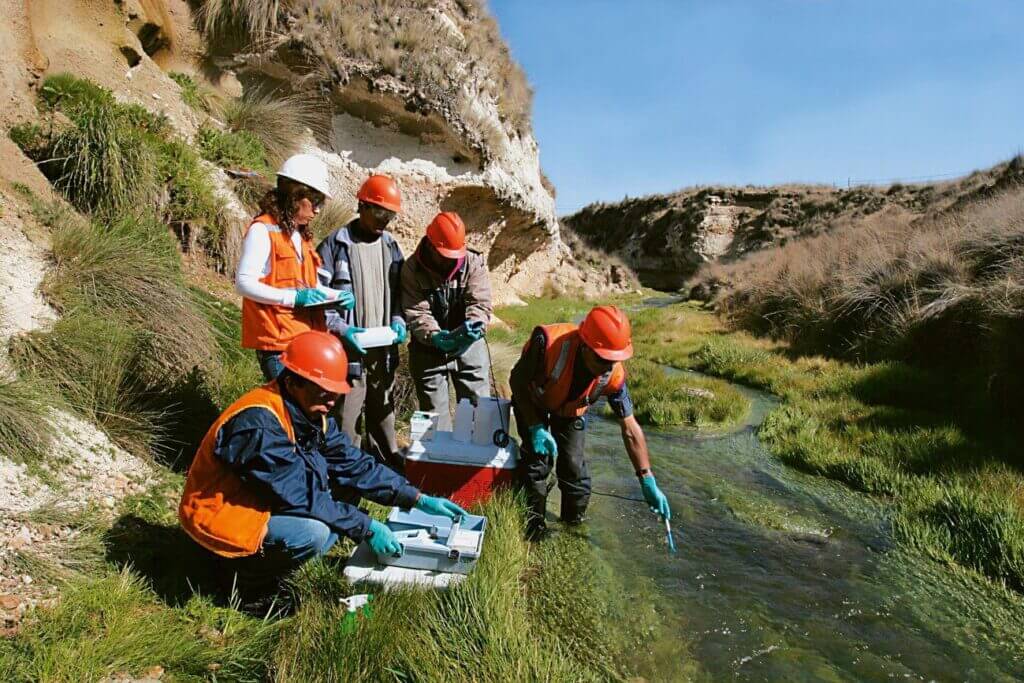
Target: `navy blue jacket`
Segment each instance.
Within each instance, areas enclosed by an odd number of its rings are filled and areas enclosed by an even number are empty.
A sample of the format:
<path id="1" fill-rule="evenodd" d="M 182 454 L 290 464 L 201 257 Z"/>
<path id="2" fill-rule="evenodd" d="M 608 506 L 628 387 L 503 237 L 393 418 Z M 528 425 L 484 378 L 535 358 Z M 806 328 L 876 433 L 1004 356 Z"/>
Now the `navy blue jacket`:
<path id="1" fill-rule="evenodd" d="M 353 285 L 350 254 L 350 249 L 353 242 L 351 227 L 357 219 L 335 230 L 322 240 L 316 249 L 323 262 L 318 272 L 321 284 L 335 289 L 353 292 Z M 398 243 L 389 232 L 385 231 L 380 238 L 391 256 L 391 262 L 388 269 L 388 278 L 391 295 L 391 310 L 386 312 L 391 323 L 403 319 L 400 277 L 403 264 L 405 259 Z M 340 311 L 329 307 L 326 311 L 326 323 L 329 330 L 340 337 L 354 321 L 353 310 Z M 354 305 L 361 306 L 358 300 Z"/>
<path id="2" fill-rule="evenodd" d="M 352 445 L 333 417 L 325 418 L 326 432 L 308 419 L 283 387 L 281 391 L 295 431 L 296 445 L 291 443 L 276 416 L 265 408 L 255 407 L 244 410 L 227 422 L 220 431 L 214 447 L 214 455 L 229 465 L 244 483 L 260 493 L 271 506 L 271 513 L 308 517 L 322 521 L 334 531 L 359 542 L 369 533 L 370 517 L 342 498 L 356 503 L 360 495 L 380 504 L 411 508 L 420 492 L 403 477 Z"/>

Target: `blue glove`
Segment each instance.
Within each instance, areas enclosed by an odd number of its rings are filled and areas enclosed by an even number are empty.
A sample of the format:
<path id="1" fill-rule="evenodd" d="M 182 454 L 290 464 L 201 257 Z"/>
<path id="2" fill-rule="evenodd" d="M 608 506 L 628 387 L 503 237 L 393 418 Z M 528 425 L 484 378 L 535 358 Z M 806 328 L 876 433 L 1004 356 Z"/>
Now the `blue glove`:
<path id="1" fill-rule="evenodd" d="M 420 510 L 428 514 L 444 516 L 454 519 L 457 515 L 467 515 L 468 513 L 456 504 L 446 498 L 436 497 L 421 494 L 415 505 L 416 509 Z"/>
<path id="2" fill-rule="evenodd" d="M 323 292 L 314 288 L 304 288 L 297 291 L 295 298 L 295 302 L 294 306 L 299 308 L 323 302 L 327 300 L 327 295 Z"/>
<path id="3" fill-rule="evenodd" d="M 350 325 L 343 334 L 342 338 L 348 348 L 360 355 L 364 355 L 366 351 L 353 336 L 366 331 L 365 328 L 359 327 L 354 325 Z"/>
<path id="4" fill-rule="evenodd" d="M 553 458 L 557 458 L 557 445 L 555 440 L 549 431 L 541 424 L 537 424 L 529 427 L 528 432 L 531 441 L 531 445 L 533 452 L 539 455 L 549 455 Z"/>
<path id="5" fill-rule="evenodd" d="M 376 520 L 371 520 L 369 529 L 370 535 L 367 541 L 373 551 L 379 555 L 400 557 L 403 553 L 403 548 L 401 544 L 397 539 L 391 529 L 384 524 Z"/>
<path id="6" fill-rule="evenodd" d="M 474 342 L 482 338 L 485 334 L 485 325 L 480 321 L 466 321 L 465 336 L 473 342 Z"/>
<path id="7" fill-rule="evenodd" d="M 644 498 L 651 510 L 666 520 L 671 519 L 671 513 L 668 501 L 657 485 L 654 476 L 650 473 L 641 478 L 641 487 Z"/>
<path id="8" fill-rule="evenodd" d="M 406 323 L 399 319 L 392 322 L 390 327 L 396 334 L 396 344 L 402 344 L 408 340 L 408 335 Z"/>
<path id="9" fill-rule="evenodd" d="M 346 310 L 350 310 L 354 308 L 354 296 L 351 292 L 345 291 L 340 291 L 335 301 L 340 303 L 340 308 Z"/>
<path id="10" fill-rule="evenodd" d="M 453 352 L 457 346 L 457 342 L 451 332 L 445 330 L 441 330 L 431 335 L 431 342 L 437 349 L 447 354 Z"/>

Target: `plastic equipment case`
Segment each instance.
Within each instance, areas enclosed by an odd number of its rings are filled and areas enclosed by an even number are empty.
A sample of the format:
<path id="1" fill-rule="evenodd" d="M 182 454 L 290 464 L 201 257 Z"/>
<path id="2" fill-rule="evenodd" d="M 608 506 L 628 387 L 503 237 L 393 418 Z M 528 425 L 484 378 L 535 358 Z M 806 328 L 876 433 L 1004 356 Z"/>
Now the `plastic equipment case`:
<path id="1" fill-rule="evenodd" d="M 411 483 L 430 494 L 444 496 L 465 507 L 487 500 L 497 488 L 513 484 L 518 457 L 517 443 L 507 436 L 509 420 L 510 402 L 504 399 L 480 398 L 476 409 L 467 401 L 461 402 L 456 411 L 454 431 L 436 431 L 434 415 L 427 413 L 416 413 L 413 418 L 412 431 L 413 441 L 406 455 L 404 473 Z"/>
<path id="2" fill-rule="evenodd" d="M 467 575 L 475 565 L 482 551 L 487 519 L 481 516 L 468 515 L 452 520 L 443 516 L 430 515 L 417 510 L 403 511 L 396 507 L 391 510 L 387 522 L 404 549 L 402 556 L 377 555 L 378 562 L 385 565 Z"/>

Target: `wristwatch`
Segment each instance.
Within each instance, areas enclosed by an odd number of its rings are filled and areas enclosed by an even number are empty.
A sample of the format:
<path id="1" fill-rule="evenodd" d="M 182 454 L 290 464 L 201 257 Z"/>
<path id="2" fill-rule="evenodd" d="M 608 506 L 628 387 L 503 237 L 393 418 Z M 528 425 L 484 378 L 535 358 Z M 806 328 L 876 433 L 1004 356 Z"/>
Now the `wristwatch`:
<path id="1" fill-rule="evenodd" d="M 652 470 L 648 467 L 649 468 L 642 468 L 636 471 L 636 476 L 642 479 L 644 476 L 652 474 Z"/>

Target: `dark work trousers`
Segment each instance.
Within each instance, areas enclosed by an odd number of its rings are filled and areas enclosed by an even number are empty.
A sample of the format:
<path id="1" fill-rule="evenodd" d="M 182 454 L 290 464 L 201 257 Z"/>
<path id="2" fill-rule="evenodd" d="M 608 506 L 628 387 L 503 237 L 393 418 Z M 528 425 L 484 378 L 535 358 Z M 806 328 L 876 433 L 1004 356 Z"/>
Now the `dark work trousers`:
<path id="1" fill-rule="evenodd" d="M 476 405 L 477 398 L 489 396 L 489 362 L 485 341 L 481 338 L 467 348 L 460 356 L 451 357 L 416 342 L 409 345 L 409 367 L 415 387 L 420 410 L 438 413 L 437 431 L 448 431 L 452 429 L 449 395 L 449 376 L 454 386 L 457 401 L 467 397 Z"/>
<path id="2" fill-rule="evenodd" d="M 398 349 L 394 346 L 369 349 L 361 359 L 363 370 L 362 378 L 350 381 L 351 391 L 341 396 L 335 408 L 335 414 L 343 431 L 348 435 L 354 445 L 375 456 L 379 461 L 393 469 L 401 467 L 395 433 L 395 409 L 392 389 L 399 360 Z M 363 444 L 360 434 L 364 426 L 367 438 Z M 360 358 L 353 354 L 350 360 Z"/>
<path id="3" fill-rule="evenodd" d="M 557 444 L 557 456 L 554 460 L 554 469 L 561 494 L 560 516 L 563 522 L 574 524 L 582 521 L 591 496 L 591 481 L 584 455 L 586 418 L 563 418 L 549 415 L 546 424 Z M 525 422 L 517 410 L 517 425 L 522 425 L 520 433 L 521 449 L 517 475 L 520 487 L 524 490 L 527 500 L 527 535 L 535 536 L 546 528 L 545 515 L 547 496 L 554 484 L 550 479 L 552 468 L 552 457 L 539 455 L 533 452 L 529 435 L 525 429 Z"/>

